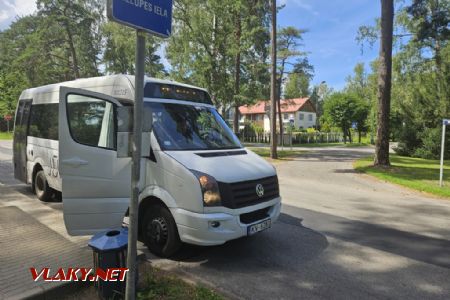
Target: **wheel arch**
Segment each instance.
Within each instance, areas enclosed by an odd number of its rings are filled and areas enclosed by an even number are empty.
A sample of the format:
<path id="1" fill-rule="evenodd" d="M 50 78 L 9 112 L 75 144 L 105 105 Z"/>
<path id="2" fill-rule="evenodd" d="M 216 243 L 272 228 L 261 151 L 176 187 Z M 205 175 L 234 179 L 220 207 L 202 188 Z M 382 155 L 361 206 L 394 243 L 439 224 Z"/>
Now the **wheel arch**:
<path id="1" fill-rule="evenodd" d="M 155 185 L 151 185 L 146 187 L 141 193 L 139 197 L 138 221 L 139 231 L 141 227 L 141 221 L 145 212 L 148 207 L 152 205 L 159 204 L 166 208 L 170 211 L 170 208 L 177 207 L 175 199 L 164 189 L 160 187 Z"/>

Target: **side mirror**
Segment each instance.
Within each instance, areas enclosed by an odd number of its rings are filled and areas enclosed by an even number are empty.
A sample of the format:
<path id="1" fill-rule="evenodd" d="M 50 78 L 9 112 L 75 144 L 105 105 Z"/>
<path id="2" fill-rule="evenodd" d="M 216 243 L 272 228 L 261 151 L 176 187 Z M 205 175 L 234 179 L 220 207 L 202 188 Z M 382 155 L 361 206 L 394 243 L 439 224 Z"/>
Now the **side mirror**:
<path id="1" fill-rule="evenodd" d="M 132 149 L 131 149 L 133 134 L 133 106 L 123 106 L 117 108 L 117 158 L 132 157 Z M 151 111 L 147 108 L 145 108 L 143 116 L 142 141 L 142 156 L 148 156 L 150 152 L 151 142 L 151 135 L 153 120 Z"/>

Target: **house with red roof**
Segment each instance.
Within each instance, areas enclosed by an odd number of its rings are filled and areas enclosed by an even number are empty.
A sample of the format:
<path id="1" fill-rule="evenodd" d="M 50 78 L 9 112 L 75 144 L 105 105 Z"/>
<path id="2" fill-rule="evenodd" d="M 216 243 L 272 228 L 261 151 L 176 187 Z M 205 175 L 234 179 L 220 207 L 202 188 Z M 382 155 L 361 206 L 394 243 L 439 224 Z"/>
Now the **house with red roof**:
<path id="1" fill-rule="evenodd" d="M 286 126 L 292 124 L 297 129 L 305 129 L 316 126 L 316 110 L 309 98 L 298 98 L 294 99 L 285 99 L 280 101 L 283 124 Z M 239 107 L 240 117 L 240 123 L 243 123 L 247 121 L 264 128 L 264 131 L 269 132 L 270 130 L 270 122 L 269 118 L 270 108 L 270 101 L 259 101 L 253 105 L 245 105 Z M 278 122 L 278 112 L 277 114 L 277 124 Z"/>

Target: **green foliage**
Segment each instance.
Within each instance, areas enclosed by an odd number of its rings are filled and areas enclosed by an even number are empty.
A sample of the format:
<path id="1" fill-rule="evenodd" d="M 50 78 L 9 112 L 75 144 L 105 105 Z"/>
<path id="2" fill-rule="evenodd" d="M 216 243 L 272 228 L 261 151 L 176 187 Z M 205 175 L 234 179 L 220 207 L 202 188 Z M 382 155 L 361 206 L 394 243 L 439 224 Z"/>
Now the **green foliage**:
<path id="1" fill-rule="evenodd" d="M 400 6 L 396 14 L 394 38 L 397 46 L 396 54 L 393 59 L 392 90 L 390 125 L 391 138 L 400 142 L 396 152 L 405 155 L 432 158 L 436 157 L 440 144 L 439 130 L 442 119 L 450 116 L 450 46 L 449 42 L 450 32 L 450 1 L 422 0 L 414 0 L 403 6 Z M 367 76 L 366 94 L 371 100 L 371 111 L 368 117 L 370 132 L 374 133 L 376 126 L 376 107 L 377 61 L 372 64 L 372 73 Z M 379 26 L 361 26 L 358 37 L 359 41 L 368 41 L 372 44 L 379 36 Z"/>
<path id="2" fill-rule="evenodd" d="M 353 122 L 357 123 L 360 132 L 363 131 L 366 118 L 369 111 L 369 108 L 367 104 L 352 93 L 346 93 L 338 92 L 330 95 L 326 100 L 324 104 L 324 114 L 322 118 L 322 123 L 326 123 L 326 127 L 335 126 L 340 128 L 344 135 L 344 141 L 346 141 L 347 137 L 351 140 L 351 134 L 350 130 Z"/>
<path id="3" fill-rule="evenodd" d="M 302 74 L 293 73 L 288 75 L 288 80 L 285 87 L 284 95 L 285 99 L 301 98 L 306 97 L 309 95 L 309 85 L 310 79 L 306 76 Z"/>
<path id="4" fill-rule="evenodd" d="M 103 61 L 105 64 L 105 69 L 107 73 L 111 73 L 134 74 L 135 68 L 135 55 L 136 35 L 135 30 L 112 22 L 102 24 L 102 32 L 105 38 L 105 46 L 104 50 Z M 145 70 L 146 74 L 155 77 L 161 78 L 167 75 L 164 66 L 160 61 L 162 58 L 155 53 L 161 40 L 152 36 L 147 36 L 146 43 Z"/>
<path id="5" fill-rule="evenodd" d="M 17 100 L 22 90 L 32 87 L 53 83 L 66 81 L 84 77 L 97 76 L 104 70 L 108 73 L 126 73 L 131 75 L 134 71 L 135 37 L 134 31 L 123 26 L 105 22 L 104 13 L 105 3 L 101 1 L 87 0 L 68 1 L 64 0 L 37 0 L 37 13 L 17 18 L 8 28 L 0 32 L 0 114 L 10 113 L 14 112 Z M 160 43 L 157 39 L 150 37 L 147 40 L 146 72 L 153 76 L 162 77 L 166 75 L 159 56 L 155 54 Z"/>
<path id="6" fill-rule="evenodd" d="M 243 104 L 252 102 L 257 99 L 267 99 L 269 91 L 269 75 L 266 63 L 268 56 L 269 34 L 269 5 L 264 1 L 227 0 L 223 1 L 213 0 L 206 1 L 194 0 L 179 0 L 174 3 L 174 23 L 173 34 L 167 44 L 167 57 L 172 67 L 170 75 L 173 79 L 206 87 L 210 92 L 216 104 L 229 106 L 235 103 Z M 235 92 L 235 84 L 236 72 L 239 72 L 239 92 Z M 236 71 L 236 60 L 238 54 L 240 61 L 240 68 Z"/>
<path id="7" fill-rule="evenodd" d="M 14 116 L 15 109 L 17 100 L 19 97 L 22 90 L 26 88 L 27 84 L 27 80 L 22 73 L 15 71 L 4 73 L 0 71 L 0 118 L 8 114 Z"/>
<path id="8" fill-rule="evenodd" d="M 305 53 L 300 51 L 299 48 L 303 39 L 303 34 L 306 33 L 306 30 L 289 26 L 282 28 L 277 33 L 277 55 L 278 73 L 277 77 L 278 85 L 277 84 L 278 92 L 278 99 L 281 99 L 281 92 L 284 82 L 286 73 L 290 74 L 288 79 L 289 85 L 289 95 L 285 95 L 284 98 L 288 99 L 292 98 L 301 97 L 301 94 L 309 94 L 309 82 L 313 75 L 313 68 L 309 63 L 308 59 L 305 57 Z M 291 71 L 287 72 L 287 65 L 292 63 L 294 58 L 298 58 Z"/>

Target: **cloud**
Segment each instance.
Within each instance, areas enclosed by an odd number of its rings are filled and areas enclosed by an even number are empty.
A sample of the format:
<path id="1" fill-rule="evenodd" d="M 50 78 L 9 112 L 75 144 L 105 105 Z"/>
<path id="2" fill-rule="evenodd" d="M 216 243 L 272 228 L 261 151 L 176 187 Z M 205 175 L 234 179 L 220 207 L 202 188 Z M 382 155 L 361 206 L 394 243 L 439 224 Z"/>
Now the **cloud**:
<path id="1" fill-rule="evenodd" d="M 314 15 L 318 15 L 318 12 L 314 9 L 312 4 L 308 3 L 310 1 L 306 0 L 280 0 L 279 3 L 279 5 L 294 6 L 294 5 L 304 10 L 309 12 Z"/>
<path id="2" fill-rule="evenodd" d="M 29 15 L 36 11 L 36 4 L 35 0 L 0 0 L 0 23 L 9 21 L 8 23 L 12 21 L 15 17 L 19 17 Z M 5 24 L 8 25 L 10 24 Z"/>
<path id="3" fill-rule="evenodd" d="M 9 17 L 8 12 L 5 10 L 1 10 L 0 13 L 0 22 L 2 22 L 8 19 Z"/>

